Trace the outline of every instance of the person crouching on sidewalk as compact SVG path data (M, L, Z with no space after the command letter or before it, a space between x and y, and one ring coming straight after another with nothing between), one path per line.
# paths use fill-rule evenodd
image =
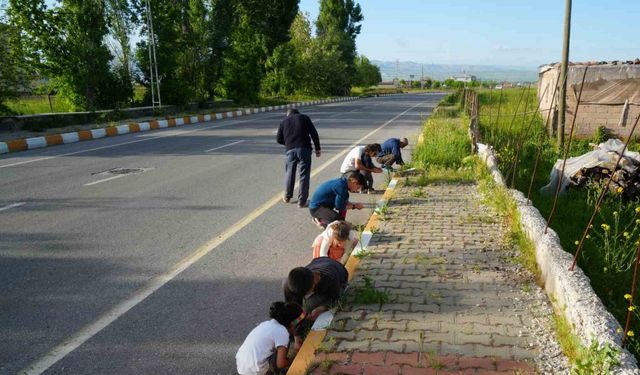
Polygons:
M319 186L314 193L309 204L309 209L314 223L324 230L328 224L337 220L345 220L347 209L362 209L364 206L360 203L353 203L349 202L349 192L355 193L360 191L363 187L365 183L365 179L363 175L357 172L352 172L351 174L339 178L326 181Z

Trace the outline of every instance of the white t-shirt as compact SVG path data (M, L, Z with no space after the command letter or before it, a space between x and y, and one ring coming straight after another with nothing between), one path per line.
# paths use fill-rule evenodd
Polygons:
M340 173L345 173L351 171L356 171L356 160L361 159L361 155L365 152L364 151L365 146L357 146L350 151L345 158L342 164L340 169Z
M263 375L268 371L269 367L268 359L276 350L276 348L282 346L287 347L289 343L289 334L286 328L274 319L261 323L250 332L239 349L236 355L237 370L240 375Z

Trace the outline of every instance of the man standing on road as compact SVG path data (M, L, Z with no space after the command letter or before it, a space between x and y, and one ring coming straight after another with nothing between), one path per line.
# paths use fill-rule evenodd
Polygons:
M340 172L345 178L353 172L360 172L365 178L365 183L362 188L361 193L372 193L375 191L373 187L373 178L372 173L381 173L382 169L377 167L373 164L372 157L375 157L381 150L381 145L374 143L363 146L357 146L350 151L345 158L340 168Z
M408 138L397 139L399 138L390 138L380 145L382 149L377 158L376 161L384 167L384 168L391 169L393 164L403 165L404 163L402 158L401 149L408 145Z
M289 109L287 113L287 117L281 122L277 134L277 142L285 146L286 151L285 158L285 191L282 199L287 204L292 197L295 186L296 171L298 164L300 164L300 182L298 198L298 207L303 208L308 206L309 187L310 183L311 159L312 148L311 141L313 141L315 150L316 157L321 157L321 148L318 134L314 125L308 116L299 113L298 109Z

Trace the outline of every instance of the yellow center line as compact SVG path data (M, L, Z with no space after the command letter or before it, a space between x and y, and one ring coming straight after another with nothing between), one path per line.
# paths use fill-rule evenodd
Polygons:
M21 374L41 374L63 358L148 297L153 293L203 257L219 246L273 206L281 201L281 193L278 193L242 219L229 227L217 236L210 240L195 251L181 260L165 272L155 277L127 298L119 303L96 320L81 329L62 343L54 347L51 351L22 370ZM345 148L311 173L312 178L318 174L344 155L353 148L406 113L426 102L420 102L394 117Z

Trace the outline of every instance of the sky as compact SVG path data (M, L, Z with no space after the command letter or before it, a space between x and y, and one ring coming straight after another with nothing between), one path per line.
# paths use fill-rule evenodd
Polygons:
M412 61L421 63L497 65L531 67L561 60L565 0L357 0L361 6L364 17L361 34L357 38L357 51L371 59L387 61ZM640 57L640 0L573 0L570 61L632 60ZM311 14L311 19L315 20L319 11L319 0L300 0L300 10Z

